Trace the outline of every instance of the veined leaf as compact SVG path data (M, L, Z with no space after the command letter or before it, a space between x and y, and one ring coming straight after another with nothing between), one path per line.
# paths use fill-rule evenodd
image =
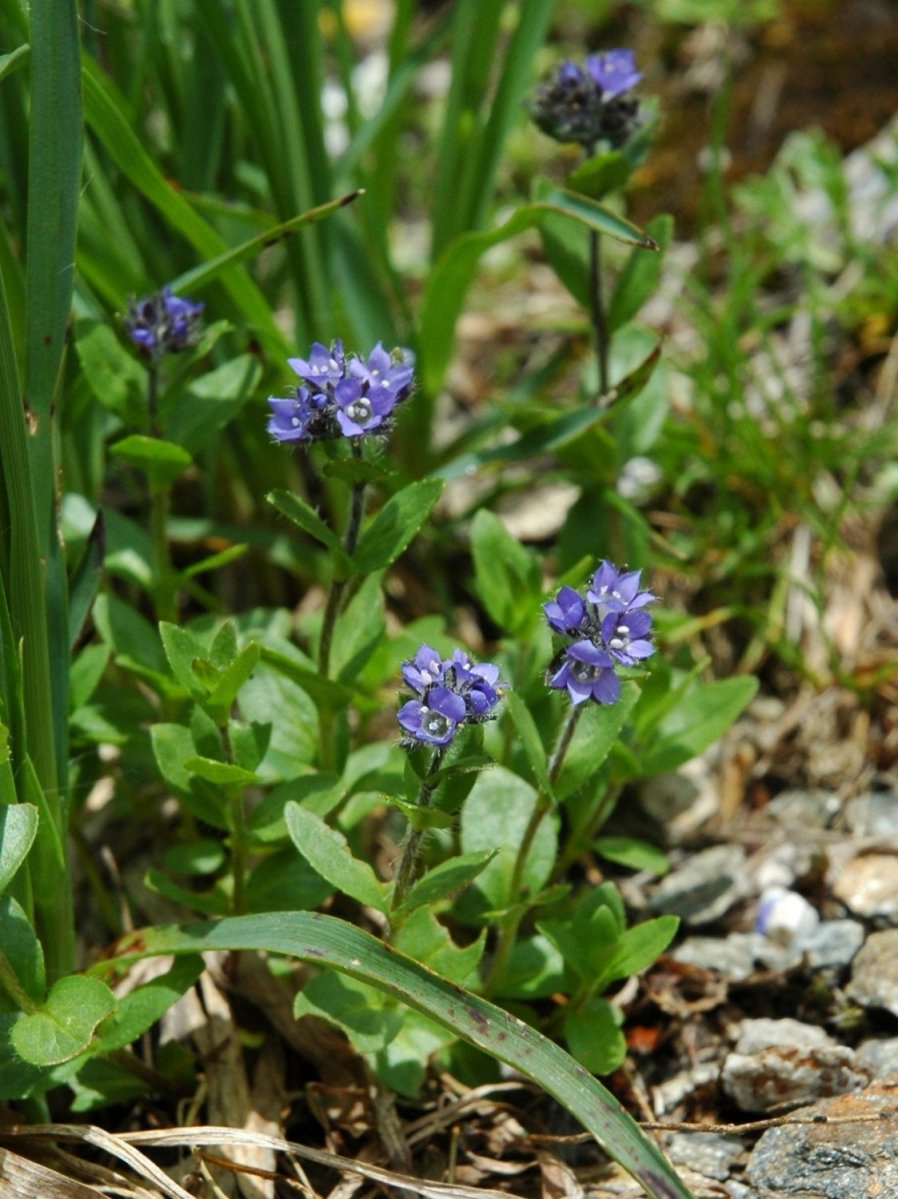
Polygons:
M72 975L61 979L53 986L44 1005L38 1010L21 1018L12 1028L11 1041L17 1053L28 1063L42 1067L56 1065L75 1057L87 1049L97 1025L115 1010L116 1001L110 989L97 978L81 975Z
M290 520L330 550L334 557L334 566L344 578L349 568L349 559L339 539L309 504L291 492L277 488L266 496L268 501Z
M336 888L361 903L386 912L388 886L377 879L370 865L355 858L345 837L338 831L330 827L320 818L293 801L288 801L284 811L287 828L296 848L317 872Z
M369 574L387 567L399 557L423 525L440 496L444 487L443 480L425 479L411 484L392 496L378 513L364 533L352 561L353 573Z

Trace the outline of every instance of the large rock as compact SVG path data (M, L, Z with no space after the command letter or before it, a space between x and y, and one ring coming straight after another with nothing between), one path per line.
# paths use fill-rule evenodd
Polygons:
M792 1123L766 1131L753 1150L747 1168L747 1176L758 1199L888 1199L898 1195L898 1138L894 1119L880 1118L895 1111L895 1092L893 1087L877 1085L858 1092L821 1101L798 1113L807 1123ZM857 1117L870 1117L869 1122L857 1122Z

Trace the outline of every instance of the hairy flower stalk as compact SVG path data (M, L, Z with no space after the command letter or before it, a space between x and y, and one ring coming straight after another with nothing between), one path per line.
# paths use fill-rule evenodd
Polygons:
M366 359L346 352L339 339L328 346L314 342L308 359L292 358L287 361L301 382L290 396L269 398L271 413L267 428L273 439L282 444L308 444L322 440L349 439L353 457L362 460L364 440L370 436L383 437L392 429L397 408L411 395L414 387L414 360L410 352L399 348L388 354L379 341ZM333 632L345 592L346 582L337 580L331 584L319 642L318 666L322 676L329 677ZM365 483L352 484L349 517L343 544L350 556L356 549L364 512Z
M403 678L413 696L398 710L397 719L403 732L401 746L409 750L421 745L433 747L433 755L418 796L417 806L422 809L429 807L438 783L438 775L446 753L463 727L493 719L502 692L509 685L501 680L498 666L491 663L474 663L463 650L456 649L450 658L443 658L436 649L423 644L414 657L402 665ZM423 831L410 826L402 845L395 872L391 908L395 911L401 906L419 873Z
M306 445L325 440L348 440L353 458L363 461L365 440L385 437L392 429L397 408L410 396L414 388L414 360L411 352L400 348L388 353L379 341L367 357L346 353L342 341L336 340L329 347L317 342L312 345L308 359L293 357L287 362L300 381L289 397L269 397L271 412L267 427L270 436L282 445ZM330 583L318 645L318 668L322 678L330 678L334 631L347 591L347 580L335 579ZM349 512L344 539L346 554L351 556L357 547L364 515L366 484L357 480L351 484ZM320 738L322 765L333 765L334 712L326 703L320 709Z
M540 790L517 852L512 873L510 892L514 906L500 923L497 944L486 986L488 996L496 989L504 974L526 909L518 902L529 852L542 822L553 806L552 794L578 723L589 702L607 705L617 703L622 690L616 666L634 666L654 653L651 637L651 615L644 609L657 597L640 587L641 571L623 572L604 560L595 572L585 595L568 586L562 587L555 599L544 604L544 613L552 631L563 636L568 643L555 657L547 670L546 683L550 688L567 691L572 707L548 765L548 788Z
M319 641L318 664L319 673L325 678L330 676L330 658L335 626L341 608L346 587L346 580L333 579L331 583L326 604ZM365 483L360 480L352 484L350 500L350 512L343 544L347 555L352 555L356 549L364 512ZM354 439L352 445L352 455L359 461L362 456L362 447L359 439Z
M583 66L568 61L561 64L552 78L537 90L530 104L531 117L542 131L561 142L575 142L583 146L586 158L592 158L603 144L614 150L624 147L640 125L639 100L629 93L643 78L636 68L634 53L628 49L617 49L588 56ZM598 366L598 390L595 403L601 406L609 392L609 333L603 295L600 234L592 228L589 232L589 285L591 317L594 333Z

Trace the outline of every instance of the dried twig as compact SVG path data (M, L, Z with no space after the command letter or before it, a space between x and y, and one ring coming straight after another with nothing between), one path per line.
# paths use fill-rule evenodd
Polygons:
M640 1128L649 1131L698 1132L731 1135L749 1134L787 1125L842 1125L872 1123L898 1118L898 1107L868 1115L846 1116L829 1116L818 1114L806 1116L786 1115L737 1124L665 1122L653 1121L640 1122ZM534 1144L579 1144L594 1141L589 1133L567 1135L529 1134L527 1140Z

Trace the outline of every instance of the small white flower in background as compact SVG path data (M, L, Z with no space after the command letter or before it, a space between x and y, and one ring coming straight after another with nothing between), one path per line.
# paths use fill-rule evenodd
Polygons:
M772 941L787 947L795 943L801 943L813 935L819 923L818 913L806 899L796 892L780 886L773 886L765 889L762 893L756 921L756 930Z

